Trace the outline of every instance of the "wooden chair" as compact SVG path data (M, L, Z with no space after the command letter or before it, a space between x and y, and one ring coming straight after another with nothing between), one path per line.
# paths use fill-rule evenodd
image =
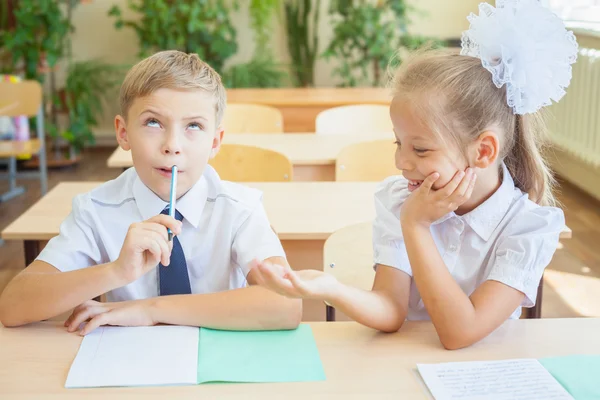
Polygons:
M340 106L324 110L318 114L315 121L317 134L367 134L385 132L393 132L393 128L389 113L389 107L384 105L373 105L366 104L360 105Z
M366 290L371 290L374 281L375 273L373 266L372 227L372 222L365 222L347 226L336 231L325 241L324 248L324 271L335 276L337 280L344 284L354 287ZM326 317L327 321L335 321L335 309L326 303Z
M231 103L227 105L224 116L223 123L226 133L283 133L283 116L280 110L274 107L256 104L235 103Z
M336 181L381 181L386 178L393 175L399 175L401 172L395 167L395 156L396 146L391 138L387 140L368 141L356 143L346 146L338 155L336 159Z
M293 167L292 163L288 157L276 151L252 146L235 144L222 144L218 155L209 161L209 164L213 166L219 174L221 179L238 182L284 182L291 181L293 176Z
M0 158L8 160L8 173L0 175L1 179L9 179L9 190L0 195L0 202L4 202L24 193L25 189L17 186L16 179L40 178L42 197L47 191L47 168L42 100L42 86L36 81L23 81L18 83L0 82L0 116L13 117L24 115L29 117L36 116L37 125L36 130L37 139L33 139L25 141L5 140L0 140ZM23 154L39 154L39 172L18 172L16 157Z

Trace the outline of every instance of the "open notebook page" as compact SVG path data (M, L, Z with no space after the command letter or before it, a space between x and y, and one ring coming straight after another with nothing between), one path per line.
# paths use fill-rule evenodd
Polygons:
M513 359L509 360L465 362L457 362L437 364L417 364L418 370L434 398L438 400L477 400L481 399L510 400L573 400L569 394L536 359Z
M177 326L127 327L117 327L105 326L97 329L84 337L78 353L70 369L65 386L69 388L84 387L125 386L176 385L195 385L197 381L197 365L199 329L195 327Z

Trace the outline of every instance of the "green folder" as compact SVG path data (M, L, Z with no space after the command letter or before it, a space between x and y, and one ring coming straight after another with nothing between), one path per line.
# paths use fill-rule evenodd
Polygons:
M325 380L325 375L315 341L310 326L302 323L296 330L266 331L224 331L201 328L199 336L198 357L198 383L219 382L294 382L317 381Z
M570 356L552 357L539 359L539 361L568 392L577 400L583 400L600 399L600 355L568 355Z

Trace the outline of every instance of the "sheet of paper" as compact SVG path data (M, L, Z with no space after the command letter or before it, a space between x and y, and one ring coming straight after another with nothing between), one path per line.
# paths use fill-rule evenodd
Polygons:
M151 327L102 327L88 334L83 340L76 357L71 367L65 384L66 388L121 386L180 385L197 384L197 362L199 329L195 327L173 326L153 326Z
M459 362L436 364L417 364L418 370L434 398L438 400L477 400L481 399L508 400L554 400L573 399L569 394L536 359L513 359L509 360L466 362Z
M568 356L545 358L539 359L539 361L570 394L577 400L600 399L600 355L572 355Z
M284 331L248 332L212 330L201 328L198 353L198 383L215 382L287 382L318 381L325 380L325 375L316 344L311 329L309 325L301 324L297 329Z

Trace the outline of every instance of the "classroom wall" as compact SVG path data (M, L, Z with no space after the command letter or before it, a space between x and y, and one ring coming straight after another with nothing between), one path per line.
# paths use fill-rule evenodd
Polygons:
M138 51L137 38L132 29L115 30L114 19L107 16L108 10L115 4L119 5L127 18L136 17L127 8L127 0L103 0L81 5L75 10L73 17L76 32L72 42L74 56L76 60L97 58L116 63L134 63ZM422 15L415 15L411 33L435 36L441 38L457 38L468 26L467 15L471 12L476 12L480 0L411 0L412 5L422 11ZM250 27L247 11L248 0L240 0L240 10L231 15L238 31L238 53L228 60L228 65L246 61L250 58L254 50L253 33ZM317 60L315 74L315 82L318 87L336 86L337 80L330 75L335 66L334 61ZM282 20L274 26L272 47L276 56L283 62L289 62L289 57ZM324 50L331 38L332 33L330 20L328 14L329 0L321 0L321 18L319 26L320 51ZM96 135L100 143L112 140L113 135L112 120L117 110L116 101L107 107L106 116L96 131ZM63 79L59 74L58 81Z

